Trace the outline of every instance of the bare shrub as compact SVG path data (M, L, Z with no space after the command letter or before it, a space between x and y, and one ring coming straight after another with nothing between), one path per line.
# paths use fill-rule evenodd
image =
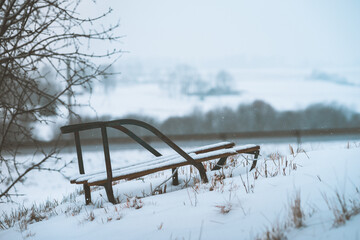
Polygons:
M102 26L101 30L97 28L111 11L106 12L95 17L81 16L78 12L78 8L83 2L79 0L38 0L12 1L0 1L0 37L1 41L0 48L0 162L2 169L0 176L2 187L0 193L0 197L9 200L13 194L17 194L15 185L24 181L28 173L36 169L41 170L60 171L62 168L44 167L45 162L60 160L57 156L59 150L55 142L51 150L39 141L34 130L37 124L52 124L55 119L68 117L72 119L76 115L73 111L73 107L79 105L73 100L77 92L91 89L92 81L103 78L111 64L105 67L94 63L94 59L120 56L119 50L101 52L94 48L88 48L95 42L108 42L114 41L121 38L113 33L120 25ZM34 147L33 153L36 158L25 161L19 160L18 155L19 150L25 143ZM89 5L93 4L89 1Z

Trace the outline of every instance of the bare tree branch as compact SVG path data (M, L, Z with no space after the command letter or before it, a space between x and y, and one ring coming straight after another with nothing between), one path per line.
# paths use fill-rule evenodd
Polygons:
M91 88L91 83L105 74L111 63L107 66L99 66L92 61L96 58L105 58L112 57L116 59L120 56L122 50L114 49L103 52L95 50L91 51L88 45L83 43L105 42L110 43L118 41L122 37L115 33L119 27L119 23L101 28L103 20L112 12L112 8L94 17L81 16L78 12L80 0L25 0L21 1L11 0L0 0L0 165L3 164L4 168L0 170L0 183L5 190L0 193L0 197L11 196L11 192L14 187L25 179L25 175L35 169L61 172L62 169L42 165L51 158L56 157L57 150L48 152L37 141L33 131L34 123L47 123L56 117L67 117L67 112L75 114L73 108L77 103L72 104L67 101L67 96L76 97L76 89L80 87ZM45 157L30 165L18 160L19 147L26 142L32 142L35 147L33 152L43 152ZM70 76L65 73L68 69ZM46 74L42 71L46 68Z

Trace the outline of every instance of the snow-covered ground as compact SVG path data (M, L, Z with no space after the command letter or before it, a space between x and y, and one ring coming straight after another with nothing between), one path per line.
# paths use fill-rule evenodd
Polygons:
M245 103L250 103L256 100L262 100L270 104L278 110L293 110L302 109L314 103L336 104L345 106L355 111L360 112L360 70L353 68L348 68L344 69L320 69L331 76L338 76L346 80L343 85L341 82L335 82L330 79L315 79L311 77L314 69L229 69L228 72L233 76L234 80L232 88L241 92L239 95L217 96L210 96L202 99L197 96L187 96L179 94L174 94L170 89L164 88L161 84L154 82L138 84L123 84L119 83L117 87L105 94L100 84L95 87L91 97L84 95L78 97L78 103L91 104L92 108L84 108L80 111L84 115L88 115L95 116L94 108L99 116L106 115L118 118L130 113L141 114L154 117L160 120L163 120L171 116L184 115L190 113L195 109L200 110L205 112L212 109L225 106L235 108L240 104ZM214 77L219 69L205 69L200 71L201 76L205 79L210 79Z
M66 197L62 203L61 198L80 188L70 184L58 174L53 172L32 172L26 186L17 190L30 195L24 206L28 206L34 201L38 204L48 198L58 200L34 217L31 224L17 223L12 228L0 231L0 239L110 239L117 237L124 239L274 239L276 235L286 239L356 239L360 236L360 215L355 213L360 213L360 141L350 142L337 142L302 144L300 153L291 154L289 144L261 144L261 159L256 176L254 172L248 173L249 166L244 165L243 157L236 158L224 171L208 172L210 183L206 184L200 183L193 178L195 171L190 175L189 166L179 169L181 184L175 187L168 181L166 193L157 195L150 195L151 190L171 175L170 171L153 174L141 179L121 182L114 186L115 195L121 202L116 205L108 204L102 188L94 189L92 195L94 205L84 206L84 196ZM124 164L146 157L147 153L136 150L123 150L112 154L113 158L121 157ZM101 152L90 152L84 155L89 169L103 166L103 157ZM340 202L344 197L350 218L342 224L335 220L335 213L341 214ZM0 204L0 210L9 213L16 204ZM302 216L294 221L292 209L301 209ZM64 161L68 161L76 156L72 153L63 153ZM77 172L75 164L65 173L69 175ZM31 210L24 219L31 219ZM300 208L296 204L300 199ZM43 218L41 222L34 220ZM300 220L301 226L296 227ZM292 145L295 152L297 147ZM222 174L227 178L221 179ZM266 231L270 237L266 238Z

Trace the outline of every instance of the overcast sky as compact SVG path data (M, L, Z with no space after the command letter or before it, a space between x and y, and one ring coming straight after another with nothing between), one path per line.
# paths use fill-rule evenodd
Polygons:
M360 66L360 1L303 0L291 1L258 0L254 1L226 0L179 0L175 1L167 0L114 0L110 1L96 1L103 6L94 8L100 10L106 7L104 2L113 8L114 12L108 22L115 22L119 18L121 22L120 34L125 35L121 44L117 46L128 52L126 58L151 59L155 58L174 59L185 62L239 61L254 64L258 61L260 65L297 66ZM92 9L83 9L90 12L96 10Z

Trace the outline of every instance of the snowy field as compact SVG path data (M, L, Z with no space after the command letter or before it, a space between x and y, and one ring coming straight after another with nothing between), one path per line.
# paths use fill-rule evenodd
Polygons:
M154 78L152 82L128 83L119 82L116 88L112 88L109 92L105 93L103 86L98 82L93 88L92 94L83 94L76 97L76 104L83 105L73 110L83 117L89 117L93 118L107 116L111 119L119 119L129 114L145 115L161 121L173 116L182 116L195 112L206 112L217 108L228 107L235 109L241 104L249 104L256 100L263 100L279 111L290 110L294 111L304 109L312 104L325 104L335 106L342 106L356 112L360 112L360 68L337 68L321 69L328 75L330 79L320 79L312 78L313 69L229 69L228 71L233 77L234 81L231 89L240 93L236 95L209 96L204 98L197 96L188 96L164 87L159 81L168 77L160 74L158 78ZM66 117L53 119L47 124L38 123L34 126L37 137L43 140L51 140L58 131L53 130L67 124ZM204 69L199 71L202 77L211 81L220 69Z
M27 195L14 200L24 201L23 206L30 207L34 202L38 205L23 216L22 220L9 229L0 231L0 239L110 239L116 236L126 239L340 239L358 239L360 235L360 191L360 141L336 141L338 142L304 143L299 149L295 143L290 144L294 151L289 147L289 143L277 144L262 144L260 162L256 173L248 173L249 167L241 156L229 162L225 170L207 173L210 181L208 184L199 183L196 171L191 172L189 166L179 169L181 184L175 187L168 181L165 194L150 195L152 190L171 175L170 170L150 175L142 179L121 182L114 186L114 192L120 203L115 205L108 203L103 188L93 189L92 196L94 205L84 206L84 196L77 194L81 188L70 184L64 177L55 172L32 172L25 186L19 186L18 191ZM146 152L132 149L112 152L112 159L121 159L121 162L114 162L115 167L141 160L149 156ZM85 152L85 166L87 171L104 167L102 151ZM8 214L20 206L8 203L0 205L0 210ZM77 165L71 164L64 173L68 176L77 173ZM76 157L74 153L62 153L63 161L69 161ZM346 214L341 210L345 202ZM347 216L343 223L341 216ZM169 153L164 148L161 153ZM39 207L48 199L48 203Z
M320 141L305 141L299 147L295 139L283 142L273 139L255 142L261 146L261 155L257 173L248 173L249 167L241 156L229 164L224 171L208 172L210 184L199 183L197 173L186 166L180 169L181 185L174 187L168 181L165 194L151 195L152 190L170 176L171 171L165 171L127 182L123 181L113 187L120 204L115 205L107 203L104 188L94 188L92 196L94 205L84 206L84 196L79 194L81 187L70 184L68 178L78 172L75 150L64 149L60 154L61 160L55 164L59 167L74 160L61 174L57 172L36 171L30 172L24 184L16 186L19 196L13 198L14 203L0 203L1 221L0 239L108 239L118 236L124 239L340 239L359 239L360 212L360 139L356 137L344 140ZM187 114L197 109L204 112L219 107L225 106L235 108L240 104L262 99L278 110L293 110L302 109L314 103L342 105L360 113L360 71L356 69L327 69L326 72L346 81L327 81L310 79L312 69L284 70L269 69L245 70L234 69L228 71L235 77L234 89L240 91L239 95L200 98L195 96L172 95L158 83L126 84L106 94L101 87L95 87L91 97L82 94L77 103L90 103L92 108L77 109L76 112L94 116L94 108L99 116L108 115L115 119L131 113L147 115L163 120L170 116ZM119 167L151 157L149 153L132 147L128 149L115 147L111 152L113 167ZM105 169L102 147L98 146L89 151L84 147L85 172ZM301 219L293 218L292 208L301 199ZM187 142L178 144L186 149L210 143ZM24 215L12 223L6 216L15 211ZM18 160L29 161L38 156L22 155ZM202 76L213 75L217 72L209 70L201 72ZM159 150L162 154L171 153L167 148ZM340 210L344 202L347 213ZM41 131L45 136L47 131L41 126ZM240 145L253 142L235 142ZM345 223L339 220L345 214Z
M154 117L160 120L164 120L170 116L184 115L190 113L195 109L205 112L212 109L225 106L235 108L240 104L245 103L250 103L256 100L262 100L270 104L277 110L296 110L305 108L311 104L318 103L342 105L360 113L360 69L351 69L327 69L322 70L329 75L329 79L315 79L310 77L314 69L231 69L228 71L234 78L232 89L242 92L238 95L220 96L210 96L202 99L197 96L187 96L174 93L155 82L138 84L123 84L119 83L117 88L105 94L101 86L95 87L91 97L84 95L79 97L78 102L83 104L90 103L93 108L84 108L80 111L85 115L96 116L95 112L99 116L106 115L118 118L130 113L141 114ZM214 77L218 70L209 69L199 72L206 79L210 79ZM334 81L331 76L336 79Z

